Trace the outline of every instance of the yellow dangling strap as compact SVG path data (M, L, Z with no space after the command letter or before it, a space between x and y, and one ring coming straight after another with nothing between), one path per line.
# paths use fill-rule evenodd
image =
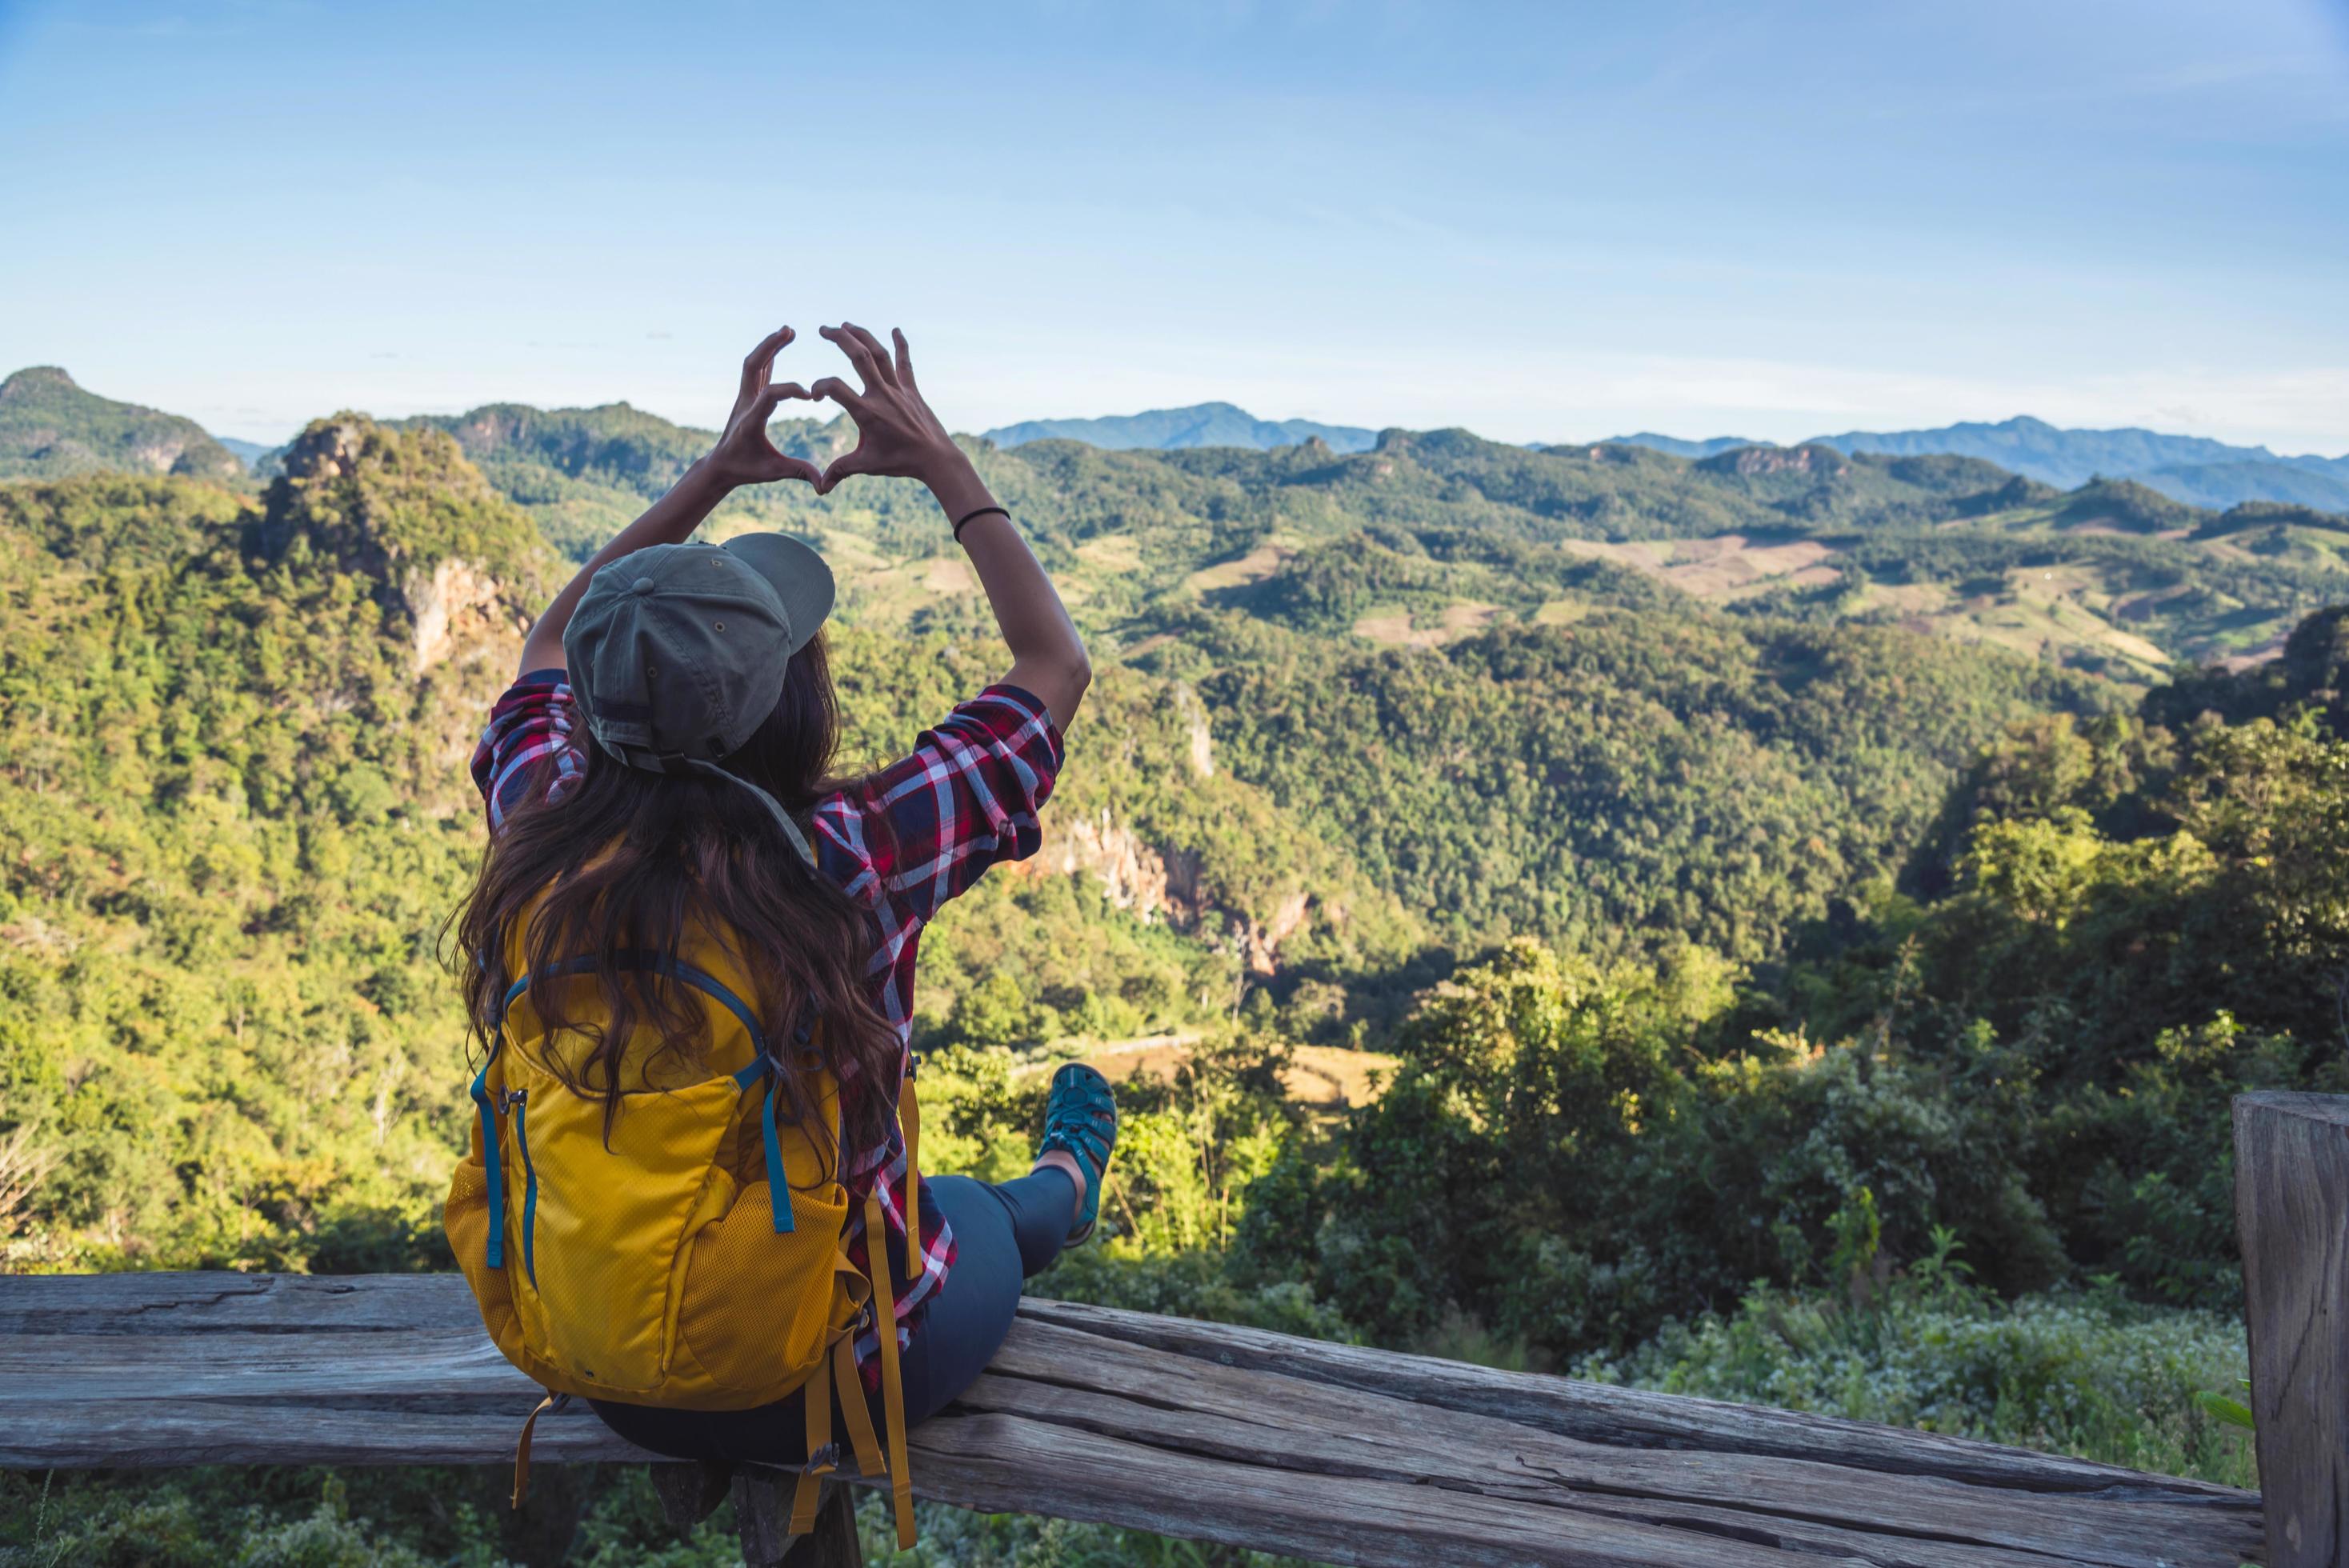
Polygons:
M540 1415L568 1403L569 1394L548 1393L527 1418L518 1439L515 1452L513 1486L511 1503L512 1509L518 1510L523 1506L526 1494L532 1445L535 1424Z
M877 1479L886 1471L854 1354L854 1332L843 1335L834 1346L833 1376L847 1424L861 1476Z
M882 1377L889 1459L889 1474L899 1550L910 1550L916 1542L906 1456L903 1391L900 1377L896 1317L890 1278L885 1264L885 1227L876 1183L865 1199L866 1239L882 1362Z
M906 1152L905 1212L906 1218L905 1271L910 1284L922 1277L925 1268L920 1233L918 1150L920 1124L913 1067L910 1062L901 1088L898 1110Z
M788 1533L795 1537L812 1532L820 1498L820 1478L836 1469L831 1436L832 1381L828 1367L820 1362L815 1373L801 1387L805 1413L806 1459L795 1485Z

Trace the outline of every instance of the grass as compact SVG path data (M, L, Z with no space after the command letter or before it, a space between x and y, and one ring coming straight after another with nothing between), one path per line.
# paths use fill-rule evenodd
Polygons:
M2129 1303L2108 1283L2006 1303L1972 1285L1949 1256L1926 1262L1861 1305L1827 1295L1755 1290L1732 1313L1672 1326L1625 1357L1586 1360L1574 1375L1646 1388L1818 1413L1990 1440L2145 1470L2249 1488L2258 1485L2251 1436L2209 1408L2203 1395L2238 1391L2248 1364L2240 1323L2230 1316Z

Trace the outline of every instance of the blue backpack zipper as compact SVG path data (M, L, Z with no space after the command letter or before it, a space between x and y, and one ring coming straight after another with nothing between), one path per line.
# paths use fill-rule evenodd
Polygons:
M535 1288L534 1260L534 1214L538 1187L534 1166L531 1157L526 1127L527 1088L507 1091L506 1103L512 1113L518 1150L525 1174L525 1191L523 1212L523 1253L526 1275Z

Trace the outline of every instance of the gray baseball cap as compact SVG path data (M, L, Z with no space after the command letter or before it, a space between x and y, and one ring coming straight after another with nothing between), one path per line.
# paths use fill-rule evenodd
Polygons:
M564 644L570 682L594 739L616 758L647 771L716 775L754 791L768 804L804 855L804 836L771 795L716 765L749 739L771 713L781 693L789 660L814 636L833 604L835 583L815 550L784 534L740 535L721 545L688 543L654 545L613 561L596 572L565 630Z

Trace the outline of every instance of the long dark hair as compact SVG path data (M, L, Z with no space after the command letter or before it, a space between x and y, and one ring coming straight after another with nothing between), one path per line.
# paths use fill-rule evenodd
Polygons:
M696 991L610 962L627 949L681 954L696 940L718 939L751 987L747 996L769 1044L773 1078L796 1121L811 1124L817 1108L808 1067L793 1046L804 1020L821 1019L816 1040L833 1074L872 1087L895 1080L899 1043L868 986L875 934L864 911L802 860L771 814L750 791L714 778L655 774L628 767L587 742L584 775L551 803L541 789L510 813L486 850L472 890L452 920L475 1044L491 1049L510 975L505 934L543 892L522 937L532 1006L549 1035L567 1031L587 1043L584 1056L550 1053L545 1064L575 1095L603 1099L606 1143L621 1101L623 1059L638 1027L657 1030L660 1043L643 1066L648 1079L664 1062L695 1063L709 1045L706 1014ZM776 709L723 767L766 789L796 817L843 782L831 777L840 718L822 634L792 656ZM843 1094L843 1134L850 1147L874 1148L887 1135L888 1095ZM595 957L596 1006L566 1007L580 987L542 978L551 964Z

